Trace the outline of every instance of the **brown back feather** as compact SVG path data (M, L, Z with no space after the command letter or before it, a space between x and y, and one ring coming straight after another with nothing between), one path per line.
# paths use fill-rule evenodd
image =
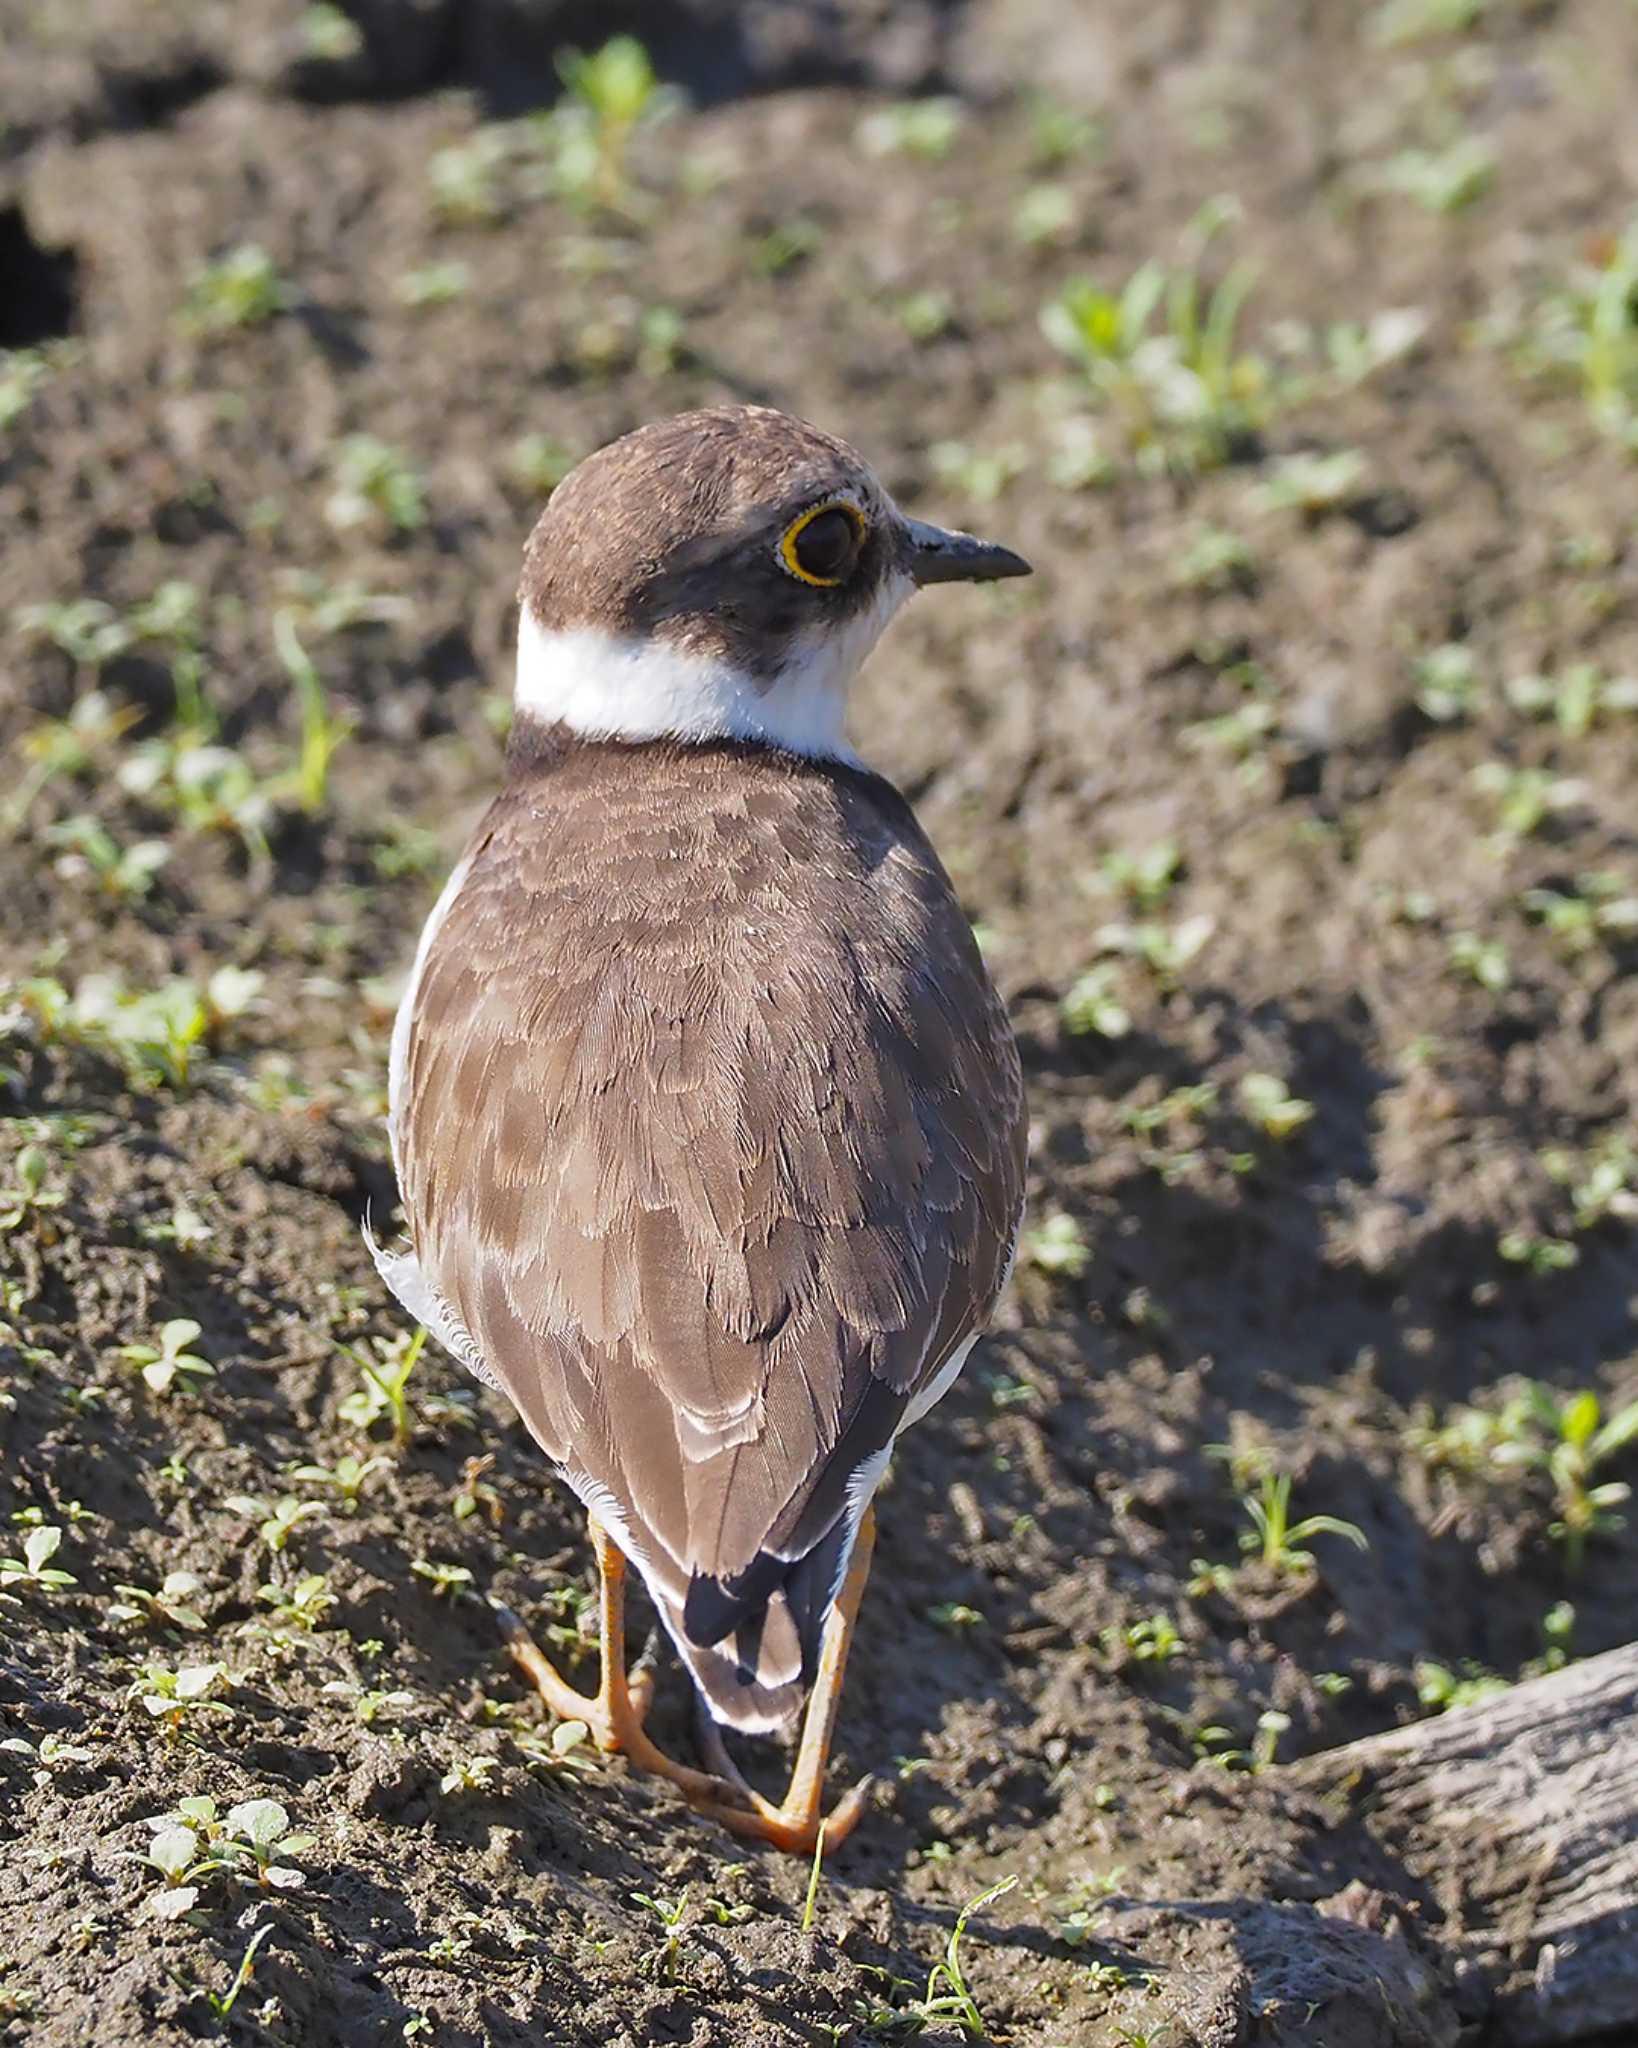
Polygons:
M454 1311L550 1458L613 1503L677 1639L728 1719L734 1682L686 1642L678 1621L691 1579L725 1580L811 1550L836 1526L852 1469L887 1442L907 1403L989 1313L1004 1275L1021 1203L1024 1144L1022 1088L1011 1033L944 872L901 797L866 772L725 743L701 748L576 742L527 748L469 848L470 869L427 953L416 994L395 1137L406 1214L422 1274ZM790 1624L760 1616L762 1694L792 1684Z

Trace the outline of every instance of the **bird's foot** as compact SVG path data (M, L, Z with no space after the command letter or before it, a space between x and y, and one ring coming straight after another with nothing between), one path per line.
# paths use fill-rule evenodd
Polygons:
M625 1714L616 1716L605 1684L596 1695L582 1693L569 1683L543 1653L516 1612L492 1597L490 1604L514 1661L534 1684L549 1712L559 1720L583 1722L597 1747L610 1754L623 1748L617 1723L632 1719L640 1729L652 1702L653 1674L645 1668L630 1675L623 1684Z

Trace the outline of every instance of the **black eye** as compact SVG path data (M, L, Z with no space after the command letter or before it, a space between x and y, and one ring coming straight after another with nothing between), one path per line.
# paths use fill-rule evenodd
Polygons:
M833 584L842 581L852 568L860 537L855 521L843 509L832 507L820 511L806 519L789 537L787 561L804 577L818 583Z

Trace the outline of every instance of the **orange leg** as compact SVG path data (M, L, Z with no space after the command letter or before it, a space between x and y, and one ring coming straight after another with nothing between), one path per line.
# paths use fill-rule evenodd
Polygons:
M870 1787L868 1777L845 1793L828 1817L821 1815L825 1773L838 1712L851 1637L869 1574L875 1534L873 1510L865 1510L844 1587L827 1620L818 1669L808 1703L800 1745L785 1799L777 1807L753 1792L749 1809L739 1803L702 1803L699 1809L734 1832L766 1841L788 1851L810 1855L822 1840L826 1855L842 1843L861 1817Z
M653 1688L648 1672L629 1682L625 1665L624 1612L625 1558L594 1516L589 1522L600 1571L601 1680L596 1696L581 1694L562 1678L509 1607L492 1602L513 1658L534 1682L549 1710L559 1718L583 1721L602 1750L624 1753L636 1768L672 1781L695 1808L731 1830L797 1853L811 1854L822 1837L826 1854L841 1844L860 1818L869 1788L869 1779L850 1789L827 1818L821 1815L825 1771L836 1720L852 1631L868 1577L874 1541L874 1515L868 1510L861 1525L845 1585L828 1621L792 1778L784 1801L779 1806L719 1776L676 1763L657 1748L643 1727Z

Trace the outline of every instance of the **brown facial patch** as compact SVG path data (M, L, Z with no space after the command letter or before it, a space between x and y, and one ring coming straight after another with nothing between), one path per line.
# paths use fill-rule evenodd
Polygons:
M688 413L645 426L587 457L559 487L536 523L525 549L519 599L547 631L586 629L661 637L689 651L728 660L759 680L772 680L794 635L827 621L839 623L870 603L903 544L900 518L868 466L843 441L789 415L761 407L723 407ZM804 583L781 566L777 550L782 534L805 510L827 499L845 500L861 510L870 532L851 575L835 589Z

